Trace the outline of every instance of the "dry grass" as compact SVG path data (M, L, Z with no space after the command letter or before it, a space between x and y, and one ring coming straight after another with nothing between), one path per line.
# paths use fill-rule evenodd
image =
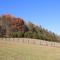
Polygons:
M17 43L19 42L15 43L8 42L2 41L0 41L0 60L60 60L60 48L53 47L43 46L30 44Z

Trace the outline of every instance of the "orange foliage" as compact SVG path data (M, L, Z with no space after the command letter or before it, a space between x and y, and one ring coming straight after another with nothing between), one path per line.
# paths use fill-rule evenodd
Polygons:
M24 23L23 19L19 18L17 18L8 14L6 14L4 15L11 25L10 29L11 27L11 31L13 29L18 29L18 31L24 31ZM8 23L8 22L7 21L7 23Z

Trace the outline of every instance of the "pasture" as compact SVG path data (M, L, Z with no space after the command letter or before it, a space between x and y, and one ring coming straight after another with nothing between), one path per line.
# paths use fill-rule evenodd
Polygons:
M16 42L14 43L15 42L11 42L7 41L9 42L0 40L0 60L60 60L60 48L58 47L45 46L41 45L29 44Z

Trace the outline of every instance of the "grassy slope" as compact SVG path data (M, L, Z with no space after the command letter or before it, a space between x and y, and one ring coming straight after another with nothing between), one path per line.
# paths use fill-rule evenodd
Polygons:
M38 45L34 45L28 44L30 45L21 43L19 44L20 43L16 43L2 42L0 40L0 60L60 60L60 48L52 47L42 46Z

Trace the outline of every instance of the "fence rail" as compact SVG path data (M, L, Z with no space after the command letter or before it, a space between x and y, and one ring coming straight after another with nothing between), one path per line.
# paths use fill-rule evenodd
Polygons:
M43 40L34 39L26 38L0 38L0 43L1 41L5 42L14 43L18 43L16 42L20 43L33 44L42 45L47 46L56 47L60 47L60 43L47 41Z

